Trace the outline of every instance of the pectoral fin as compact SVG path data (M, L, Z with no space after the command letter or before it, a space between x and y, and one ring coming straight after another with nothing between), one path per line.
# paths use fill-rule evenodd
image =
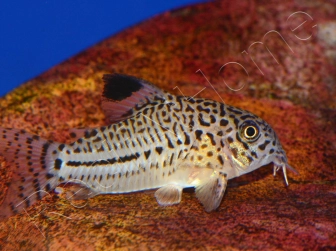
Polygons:
M162 206L168 206L180 203L180 202L182 198L182 193L183 187L182 187L178 185L172 185L174 184L170 185L167 185L163 187L162 187L155 192L155 196L158 203Z
M74 184L67 190L66 194L66 198L71 201L74 200L85 200L93 197L99 194L91 189L81 184Z
M216 209L220 204L224 194L227 184L227 178L226 174L222 173L217 174L219 175L212 175L210 179L206 182L196 187L196 195L197 197L203 205L206 211L210 212Z

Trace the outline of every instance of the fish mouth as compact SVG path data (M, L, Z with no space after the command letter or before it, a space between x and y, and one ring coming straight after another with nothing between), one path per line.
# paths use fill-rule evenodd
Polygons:
M283 173L286 185L288 186L287 172L287 168L288 169L298 175L299 173L298 171L287 163L279 163L281 164L274 163L273 172L273 176L276 176L276 172L279 171L280 168L282 168Z

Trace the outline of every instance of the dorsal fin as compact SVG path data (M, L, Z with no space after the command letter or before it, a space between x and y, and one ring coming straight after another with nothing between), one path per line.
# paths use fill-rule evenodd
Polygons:
M128 118L134 116L134 108L148 103L157 102L164 102L165 98L165 94L162 90L150 83L144 80L131 76L119 74L107 74L102 77L105 83L103 92L102 97L102 107L104 111L106 116L110 122L117 122Z

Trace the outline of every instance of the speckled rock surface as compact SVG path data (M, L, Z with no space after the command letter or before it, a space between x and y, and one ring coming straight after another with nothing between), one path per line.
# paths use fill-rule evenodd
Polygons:
M103 74L117 72L133 75L146 79L175 94L179 92L176 86L186 95L192 96L206 87L198 96L210 98L246 109L260 116L270 123L277 132L286 151L291 165L299 171L299 175L289 174L289 187L285 187L281 172L274 178L272 174L272 166L268 165L252 173L230 181L222 203L218 210L208 215L190 190L185 192L180 205L162 208L157 205L152 192L117 195L99 196L73 205L62 196L52 193L39 203L28 209L29 216L25 214L15 216L0 224L0 250L336 250L336 86L335 73L336 51L335 38L336 6L334 1L221 1L197 5L162 14L112 37L59 65L0 99L0 118L2 126L25 129L46 138L62 142L69 142L68 133L70 128L101 126L105 124L104 115L99 104ZM3 198L10 175L9 165L0 158L0 200ZM202 74L212 83L211 87Z

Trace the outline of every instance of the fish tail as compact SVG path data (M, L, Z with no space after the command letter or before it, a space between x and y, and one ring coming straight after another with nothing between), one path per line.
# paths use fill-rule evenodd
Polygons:
M56 160L54 151L55 151L59 144L55 142L43 139L36 135L30 134L22 130L4 128L0 127L0 155L4 157L12 169L12 178L7 191L5 198L0 206L0 221L10 216L18 213L32 205L38 200L42 199L48 192L56 187L58 183L57 175L58 171L55 167Z

